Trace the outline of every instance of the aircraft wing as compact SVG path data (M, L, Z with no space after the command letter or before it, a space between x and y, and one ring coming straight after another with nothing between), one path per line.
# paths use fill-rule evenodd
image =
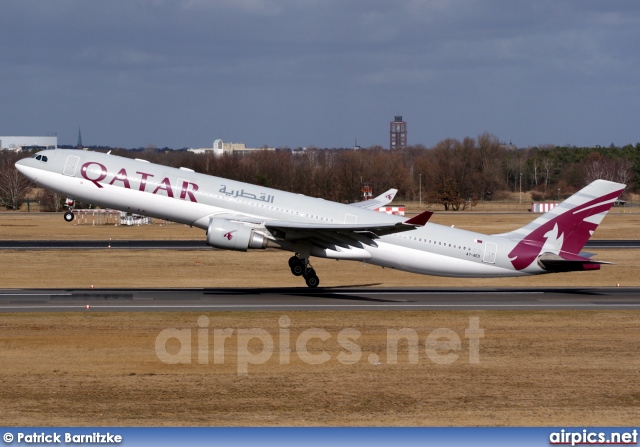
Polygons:
M375 198L369 200L348 204L351 206L358 207L358 208L375 210L375 209L388 204L392 202L394 198L398 191L397 189L391 189L380 195Z
M417 227L425 225L433 213L426 211L404 222L371 224L322 224L276 221L269 221L262 224L277 238L292 241L306 239L318 246L328 248L358 246L364 244L371 245L373 240L385 235L412 230Z
M308 242L319 247L333 249L340 247L346 248L355 247L361 248L365 245L375 245L374 240L385 235L412 230L427 223L433 213L428 210L403 222L358 224L325 224L297 222L274 220L266 220L262 217L231 213L219 213L200 218L202 228L207 228L208 223L211 218L217 218L249 225L257 229L261 227L266 230L265 237L293 242Z

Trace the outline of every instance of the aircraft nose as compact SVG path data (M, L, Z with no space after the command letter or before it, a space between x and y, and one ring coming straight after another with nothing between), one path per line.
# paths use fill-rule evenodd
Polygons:
M21 159L15 163L15 166L18 171L24 174L25 174L25 168L27 165L26 160L29 160L27 159Z
M33 180L32 176L33 174L33 163L31 163L31 159L30 158L26 158L24 159L18 160L15 164L16 169L22 174L29 178Z

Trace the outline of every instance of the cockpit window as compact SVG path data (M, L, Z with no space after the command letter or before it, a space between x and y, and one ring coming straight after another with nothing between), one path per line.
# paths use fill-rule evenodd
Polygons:
M41 160L42 156L41 155L37 155L36 158L36 160Z
M42 156L42 160L43 162L47 162L48 160L47 156Z
M30 157L31 158L35 158L35 159L43 162L47 162L48 161L48 157L44 155L39 154L35 154Z

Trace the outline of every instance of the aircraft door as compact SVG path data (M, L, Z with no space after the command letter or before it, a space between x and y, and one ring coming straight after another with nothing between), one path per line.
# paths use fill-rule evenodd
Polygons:
M63 170L63 174L69 176L73 177L75 174L78 163L80 159L78 156L69 155Z
M485 245L485 251L483 259L483 262L491 264L494 264L496 259L497 249L497 244L492 242L487 242Z

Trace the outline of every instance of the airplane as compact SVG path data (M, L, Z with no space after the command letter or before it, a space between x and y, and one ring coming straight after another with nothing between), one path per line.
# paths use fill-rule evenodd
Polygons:
M419 274L460 277L516 277L560 272L597 270L606 262L590 259L594 255L580 251L624 189L626 185L604 180L596 180L527 225L508 233L488 235L428 222L433 213L426 211L411 218L381 213L373 209L391 202L397 191L393 189L371 200L352 204L344 204L198 173L188 168L175 168L98 152L58 149L39 152L16 163L16 168L37 185L82 202L185 224L206 230L206 244L218 249L237 250L276 248L295 253L288 261L292 274L303 277L309 287L317 287L320 281L310 262L311 257L356 261ZM71 205L63 217L70 222L75 217Z

